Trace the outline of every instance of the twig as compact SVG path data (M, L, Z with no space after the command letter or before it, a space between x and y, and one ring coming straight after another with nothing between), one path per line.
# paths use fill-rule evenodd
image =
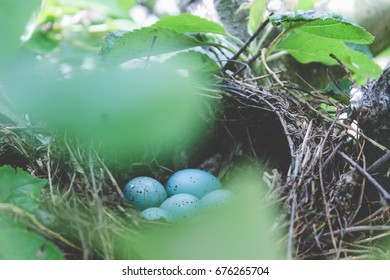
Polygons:
M264 66L267 71L279 85L284 86L283 82L282 82L267 64L266 61L266 57L265 57L267 49L265 48L264 47L261 51L261 59Z
M338 259L340 255L340 251L337 245L335 237L333 231L333 226L332 226L330 210L329 203L326 198L325 188L323 179L322 158L323 152L323 148L327 139L328 138L336 123L335 119L326 133L319 148L319 180L321 189L322 197L325 209L327 222L328 224L331 237L335 252L336 252L337 258Z
M95 152L96 157L105 171L108 175L111 181L119 195L124 199L124 195L120 187L114 177L110 171L98 155Z
M355 168L367 178L376 188L386 200L390 200L390 195L374 178L364 169L343 152L342 151L338 151L338 154L342 156L347 162Z
M149 52L147 58L145 62L144 68L147 68L148 64L149 64L150 58L152 54L152 52L154 48L157 38L157 36L153 36Z
M367 172L370 173L372 173L378 168L382 165L386 163L386 162L390 160L390 152L388 152L373 163L367 168Z
M287 258L288 260L292 260L292 258L293 248L292 250L294 235L295 223L295 219L296 211L295 213L296 205L296 196L294 191L293 190L292 198L292 202L290 218L289 231L288 235L287 254Z
M262 75L257 77L246 79L245 78L244 82L249 82L261 80L265 78L267 78L271 76L272 74L269 73L269 74ZM279 72L275 72L275 74L278 74L282 72L283 71L277 71Z
M375 221L375 219L378 219L378 215L382 212L383 212L383 208L381 208L377 210L373 213L366 217L361 220L360 220L353 224L355 226L363 224L367 222L369 222L371 223Z
M48 175L47 173L48 178L49 188L51 198L53 205L57 205L56 204L54 197L53 187L52 180L51 163L51 159L50 157L51 151L50 147L51 145L49 142L47 152L47 169Z
M344 124L340 122L339 121L336 125L347 129L351 129L357 133L358 133L358 135L362 137L369 142L379 149L383 150L385 153L390 152L390 150L364 134L362 131L355 130L350 126ZM299 102L306 106L315 113L322 118L327 121L332 122L335 120L331 118L322 113L316 109L308 102L296 94L292 91L288 92L295 97L294 98L298 99Z
M98 192L95 175L94 171L94 167L92 157L92 144L89 150L89 168L90 176L92 187L93 192L92 195L94 199L96 206L98 219L99 231L98 230L99 234L105 253L106 258L110 255L108 250L107 245L106 239L102 231L104 229L103 224L103 214L102 205Z
M240 54L244 52L246 48L250 45L251 41L252 43L260 33L266 26L269 22L269 19L266 19L258 28L253 34L235 54L229 60L224 66L222 69L222 71L224 71L230 66L231 62L237 59L240 55Z
M356 80L353 78L352 74L343 62L333 54L329 54L330 57L337 61L337 62L344 71L345 71L349 78L353 86L354 85L356 84Z
M365 231L390 231L390 226L384 225L379 225L375 226L370 225L366 225L362 226L355 226L336 230L332 233L336 235L341 234L356 232ZM323 236L328 236L331 234L329 233L324 233Z

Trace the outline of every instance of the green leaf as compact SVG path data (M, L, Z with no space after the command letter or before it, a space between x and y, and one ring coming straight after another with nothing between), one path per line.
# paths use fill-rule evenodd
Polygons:
M35 0L23 1L22 6L20 1L10 0L0 0L0 55L0 59L7 57L11 53L13 52L16 47L20 45L21 41L21 37L24 33L27 25L29 21L32 17L33 13L39 9L41 1L39 0Z
M59 0L59 4L66 7L70 7L89 8L98 9L105 12L106 14L114 16L123 17L125 18L128 17L128 9L132 7L137 2L133 0Z
M214 72L220 70L220 68L214 60L213 60L207 55L203 53L195 51L190 51L186 52L181 52L171 58L166 62L168 66L172 65L174 68L181 69L186 69L192 72Z
M333 54L346 64L349 69L356 73L359 79L365 79L369 77L377 77L381 72L380 67L362 53L351 49L343 42L340 40L336 40L318 36L298 30L293 30L280 42L277 48L281 50L286 50L298 61L302 63L319 62L328 65L335 65L338 63L328 55Z
M308 10L313 9L314 5L318 0L300 0L296 7L295 6L295 10Z
M349 90L352 84L349 78L344 78L337 81L338 85L342 90L341 90L332 82L330 82L326 88L322 91L328 96L344 104L348 105L349 103L349 97L343 92L349 92Z
M46 184L46 180L40 179L37 178L20 169L16 170L9 166L2 166L0 169L0 203L10 203L15 205L30 212L35 211L39 206L39 199L41 195L42 187Z
M174 31L183 33L188 32L193 32L210 33L226 35L225 29L220 25L216 23L194 15L188 14L182 14L177 16L168 16L161 19L153 25L153 27L164 28L168 28L174 30Z
M202 129L202 121L199 116L203 109L203 104L196 93L191 80L181 78L176 72L164 65L157 65L151 64L145 69L122 70L117 67L109 68L105 71L74 72L72 79L58 79L55 74L43 76L35 75L27 69L24 75L22 70L15 79L23 79L24 83L13 86L13 93L12 100L22 111L31 112L42 122L50 126L55 130L76 137L81 140L87 145L91 143L98 143L102 151L107 151L107 156L118 155L112 150L120 151L120 155L137 153L153 147L165 146L163 153L175 148L178 142L197 137L196 131Z
M35 30L30 38L24 45L26 47L31 50L35 52L41 53L45 53L50 52L56 49L59 45L59 41L54 40L50 38L48 33L41 30Z
M1 219L1 212L0 214L1 227L0 230L0 259L5 260L61 260L65 258L57 246L43 237L22 227L17 227Z
M346 41L359 44L368 44L374 42L374 37L362 27L357 24L351 19L338 14L312 11L295 11L297 12L277 13L270 16L270 20L274 26L282 24L286 29L294 29L299 28L300 31L304 31L318 36Z
M116 0L119 6L123 8L125 12L126 11L129 11L131 7L133 7L136 3L137 5L137 0Z
M263 19L264 12L268 2L267 0L254 0L251 5L250 7L249 14L249 20L248 25L249 31L252 35L260 25L262 23Z
M124 32L120 31L109 34L105 39L105 43L101 49L100 54L104 60L110 63L122 63L131 59L163 54L191 48L198 46L204 45L205 43L199 41L192 37L167 28L156 28L152 26L151 27L147 27L128 32Z
M11 211L2 208L0 211L0 259L16 259L21 260L34 259L38 260L43 259L64 259L63 255L56 245L44 238L44 237L29 230L23 220L17 218L17 215L13 216ZM0 169L0 204L9 204L23 209L31 213L35 212L39 206L39 200L41 196L42 187L46 184L46 180L39 179L20 169L16 170L9 166L2 166Z

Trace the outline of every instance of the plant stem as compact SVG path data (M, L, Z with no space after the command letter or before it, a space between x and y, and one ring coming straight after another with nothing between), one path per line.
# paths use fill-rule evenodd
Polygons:
M288 54L288 52L286 51L282 51L269 55L267 59L265 60L268 62L275 60Z
M228 67L231 61L233 61L237 59L247 48L250 44L250 43L254 41L255 39L266 26L269 22L269 19L266 19L253 34L242 46L234 56L229 59L229 60L224 66L222 70L226 70Z
M279 43L288 33L291 29L292 28L288 28L286 29L285 29L272 41L268 47L266 52L265 56L266 60L273 51Z

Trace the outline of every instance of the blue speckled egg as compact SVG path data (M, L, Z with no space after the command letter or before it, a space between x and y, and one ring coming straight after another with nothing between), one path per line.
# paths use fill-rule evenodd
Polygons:
M173 216L167 210L161 209L163 208L151 207L153 208L148 208L141 212L141 216L148 220L158 220L162 219L168 221L173 221Z
M193 195L199 199L205 195L210 192L221 188L221 184L217 177L214 176L208 172L202 170L196 169L185 169L175 172L169 179L166 186L166 190L169 196L172 196L176 194L184 193Z
M213 209L218 208L222 206L231 201L234 197L234 193L228 190L223 189L219 189L211 192L207 194L200 200L202 209Z
M136 177L127 183L124 188L124 195L127 201L128 201L138 209L143 210L152 207L157 207L167 198L167 194L165 188L156 180L152 178L148 177Z
M177 194L170 197L161 204L160 208L165 210L172 214L175 220L183 220L183 219L195 216L199 212L200 208L200 202L198 198L192 195L188 194Z

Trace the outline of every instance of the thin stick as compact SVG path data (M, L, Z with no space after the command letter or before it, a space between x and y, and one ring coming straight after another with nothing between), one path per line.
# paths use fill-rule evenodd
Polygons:
M296 200L295 193L293 193L292 196L292 204L290 218L289 231L288 235L287 254L287 258L288 260L292 260L292 254L293 250L292 248L293 244L294 232L295 216Z
M50 148L50 143L48 144L47 155L47 165L48 179L50 194L53 205L57 205L56 204L54 197L53 187L52 180L51 164L50 153L51 149Z
M89 150L89 168L90 176L92 187L93 192L92 195L94 199L96 206L98 219L99 229L99 234L105 253L105 257L108 258L109 256L109 251L107 247L107 244L105 236L102 230L104 229L103 224L103 214L102 205L98 192L94 170L94 167L92 157L92 144Z
M357 130L353 130L353 128L344 124L340 122L339 121L336 125L347 129L351 129L359 134L359 135L379 149L383 150L386 153L390 151L389 149L367 136L362 132ZM325 120L331 122L335 121L334 120L317 110L308 102L296 94L292 91L288 92L300 101L300 102Z
M145 63L144 68L147 68L148 64L149 64L150 58L152 54L152 52L154 48L157 38L157 36L153 36L150 49Z
M377 160L372 164L371 165L371 166L367 168L367 172L370 173L372 173L378 168L382 165L386 163L386 162L390 160L390 152L388 152Z
M354 85L356 84L356 80L353 78L352 74L343 62L333 54L328 55L335 60L337 61L337 62L344 71L345 71L349 78L353 86Z
M326 198L325 188L323 180L323 175L322 160L323 150L325 143L334 127L336 123L336 119L331 125L327 132L326 133L319 148L320 149L319 154L319 162L318 160L319 168L319 178L323 202L325 207L326 217L330 232L331 237L335 252L336 252L337 258L338 259L340 255L340 250L336 242L335 236L333 232L333 228L331 220L331 216L329 203Z
M114 186L119 195L124 199L124 195L119 185L114 177L110 171L99 156L95 153L95 155L98 160L105 171L108 175L111 181L111 182Z
M226 63L222 69L222 71L224 71L230 66L231 62L237 59L240 55L240 54L244 52L246 48L250 45L251 41L252 43L260 33L266 26L269 22L269 19L266 19L258 28L253 34L244 44L233 57L231 57L227 63Z
M279 85L284 86L283 82L282 82L267 64L266 61L266 57L265 57L267 50L268 49L264 48L261 51L261 59L264 66L267 71Z
M384 199L390 200L390 195L374 178L364 169L354 161L347 155L343 152L342 151L338 151L338 154L342 156L349 164L355 168L367 178L376 188L382 195Z
M341 234L356 232L365 231L390 231L390 226L383 225L373 226L369 225L366 225L362 226L357 226L341 229L336 230L332 233L336 235ZM324 233L323 236L327 236L331 233Z

